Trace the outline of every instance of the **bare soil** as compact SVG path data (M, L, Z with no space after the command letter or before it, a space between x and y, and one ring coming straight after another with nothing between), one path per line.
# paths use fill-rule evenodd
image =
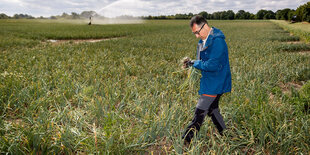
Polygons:
M306 56L310 56L310 51L300 51L302 52L298 52L298 54Z
M286 94L290 94L291 92L291 88L295 88L293 89L299 90L302 86L304 84L300 83L293 82L290 82L286 83L282 83L279 85L282 90L282 92Z
M145 154L149 154L156 155L159 154L169 154L169 151L170 153L173 145L167 142L167 140L165 136L163 139L158 142L158 144L151 146L148 148L148 153Z
M305 42L300 41L289 41L285 43L290 44L301 44ZM296 52L299 54L309 56L310 55L310 51L299 51L301 52Z
M58 40L50 39L46 41L53 44L59 44L71 42L74 43L83 43L85 42L94 43L102 41L113 40L115 40L123 37L112 37L114 38L109 38L93 39L72 39Z
M289 41L285 43L290 44L300 44L304 42L299 41Z

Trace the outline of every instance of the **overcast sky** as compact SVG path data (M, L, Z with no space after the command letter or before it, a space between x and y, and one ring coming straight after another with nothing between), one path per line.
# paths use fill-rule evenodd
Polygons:
M123 15L141 16L156 15L173 15L177 13L198 13L202 11L207 11L208 13L212 13L216 11L233 10L235 13L239 10L243 10L255 13L261 9L265 9L274 11L286 8L296 9L300 4L305 4L309 0L239 0L235 1L229 0L0 0L0 13L4 13L10 16L12 16L17 13L28 14L37 17L41 16L48 17L52 15L60 15L64 12L71 14L71 12L81 13L83 11L95 11L99 14L108 17L113 17Z

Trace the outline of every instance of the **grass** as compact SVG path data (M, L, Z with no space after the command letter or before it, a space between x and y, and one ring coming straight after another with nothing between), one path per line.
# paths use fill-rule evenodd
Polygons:
M197 40L191 33L187 21L180 20L168 21L148 21L142 24L108 25L91 25L45 22L34 20L0 20L0 60L0 153L23 154L37 153L48 154L126 154L135 154L157 152L173 154L199 154L204 153L233 154L277 154L309 154L309 126L310 118L303 108L308 99L306 88L301 91L292 89L292 96L284 94L279 88L279 84L295 81L308 81L309 57L289 52L283 52L277 48L284 43L270 39L283 36L286 32L270 21L208 21L211 25L219 28L224 32L229 49L233 86L232 92L224 95L220 105L223 116L228 128L222 137L217 134L211 120L207 118L198 136L189 147L184 147L181 138L184 129L192 118L195 105L199 97L197 93L199 85L198 83L187 84L190 72L181 69L180 59L186 56L195 58ZM92 43L73 44L69 42L57 45L43 42L47 39L107 38L116 36L125 36L118 39Z
M310 45L308 44L301 43L299 44L282 44L278 46L279 50L286 51L292 51L290 52L299 51L308 51L309 53L310 49Z
M280 35L270 38L272 41L277 41L286 42L293 41L291 42L298 41L301 39L297 36L289 36L285 33L281 34L283 35L278 34Z
M273 22L280 26L286 30L292 33L297 36L300 36L305 42L309 42L310 40L310 24L306 22L298 23L293 23L293 24L286 21L278 20L272 20L272 22Z

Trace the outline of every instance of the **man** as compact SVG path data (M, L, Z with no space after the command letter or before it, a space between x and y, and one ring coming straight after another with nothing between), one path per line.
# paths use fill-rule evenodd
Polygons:
M218 130L221 135L226 126L220 113L218 104L222 94L231 91L231 76L228 53L228 49L225 41L225 37L223 33L218 29L214 27L210 27L205 19L201 16L195 16L191 19L190 24L193 34L198 38L200 38L197 48L197 60L187 61L184 62L186 67L192 66L200 70L201 70L202 77L200 80L200 88L199 92L200 97L196 106L194 117L192 121L188 126L185 133L182 137L186 142L190 142L193 137L195 133L199 131L202 124L206 115L210 116L214 124Z

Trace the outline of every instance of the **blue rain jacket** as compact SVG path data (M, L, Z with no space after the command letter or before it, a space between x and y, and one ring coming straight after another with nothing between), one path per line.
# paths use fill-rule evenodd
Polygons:
M197 48L197 59L192 66L202 71L201 72L202 76L200 80L200 86L199 95L204 94L211 94L209 95L222 94L231 91L231 75L229 61L227 44L226 43L224 34L218 29L213 27L206 42L204 46L202 40L199 41Z

